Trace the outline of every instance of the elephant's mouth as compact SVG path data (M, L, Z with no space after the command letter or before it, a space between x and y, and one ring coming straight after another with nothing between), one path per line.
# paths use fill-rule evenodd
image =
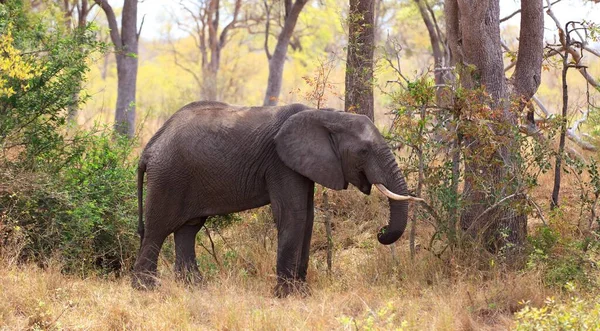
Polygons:
M361 192L367 195L370 195L371 191L372 184L368 181L366 174L362 171L360 171L358 175L358 179L359 183L358 188Z

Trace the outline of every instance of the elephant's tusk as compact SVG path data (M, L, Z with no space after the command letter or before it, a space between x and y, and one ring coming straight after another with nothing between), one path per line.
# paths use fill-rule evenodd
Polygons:
M414 202L420 201L424 201L424 199L416 197L411 196L399 195L392 192L388 189L382 184L375 184L375 185L384 195L393 200L404 201L416 201Z

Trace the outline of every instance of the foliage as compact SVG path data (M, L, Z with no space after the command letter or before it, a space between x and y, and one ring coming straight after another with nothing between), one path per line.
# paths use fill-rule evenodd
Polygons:
M569 284L577 284L588 289L595 285L594 274L594 261L597 256L598 245L587 241L579 241L568 239L568 237L560 234L553 226L540 226L533 234L529 236L529 241L531 245L531 251L528 257L527 266L528 270L538 269L543 271L543 281L545 285L557 288L563 288Z
M135 164L129 160L132 143L124 138L113 138L111 131L107 130L96 135L85 132L79 133L75 144L62 151L62 156L68 155L68 162L60 169L44 168L44 172L30 173L27 179L18 181L27 174L13 172L4 174L3 182L14 184L15 189L0 195L0 211L4 225L0 232L5 245L16 247L19 260L34 261L44 266L50 258L59 259L64 271L85 274L93 270L118 271L132 265L138 243L136 231L137 207L135 176Z
M389 94L395 118L387 139L400 147L406 147L398 155L410 182L416 183L416 193L425 197L429 208L419 210L416 215L420 219L433 221L434 231L427 248L438 256L449 247L464 246L472 241L471 236L464 237L462 233L493 239L482 243L483 247L499 253L502 258L508 257L507 250L513 248L511 242L512 230L488 221L494 214L510 204L523 213L530 214L538 206L530 197L532 191L539 186L539 178L551 169L551 159L555 154L547 144L557 134L556 121L548 121L548 130L532 137L518 129L524 119L516 114L507 115L515 118L515 123L496 120L507 116L501 108L493 109L490 95L483 89L465 89L459 83L459 79L438 91L429 73L409 79L396 68L399 77L397 81L399 88ZM492 207L475 215L469 215L471 223L464 223L464 212L469 209L463 192L458 188L466 180L467 165L480 169L495 169L491 162L499 162L495 155L513 155L514 162L503 166L505 178L494 179L496 175L483 172L469 177L471 185L486 193L484 197ZM389 60L390 65L395 66L394 62ZM463 237L469 240L459 242ZM459 221L462 228L459 232ZM455 77L459 74L453 71Z
M86 95L77 95L88 66L87 61L94 52L103 50L102 45L95 40L95 29L91 24L83 29L65 30L52 6L34 13L22 1L12 1L0 5L1 61L12 69L0 71L3 93L0 97L0 146L5 157L0 165L0 178L4 184L0 189L0 238L4 249L13 248L18 259L34 261L43 265L51 259L58 258L65 271L85 273L95 270L116 271L131 264L137 240L134 229L136 210L134 164L129 158L133 143L113 136L111 131L105 129L67 132L67 109L86 101Z
M383 307L376 311L369 310L363 318L354 318L346 316L339 317L339 321L343 324L345 329L350 330L366 330L364 331L385 329L386 330L395 330L399 331L408 329L408 322L404 320L398 324L396 321L396 316L393 304L390 302Z
M18 160L20 166L31 168L35 166L35 158L44 157L48 151L59 149L64 142L60 130L66 122L67 108L75 106L86 99L85 95L76 97L85 74L88 70L87 61L94 51L102 50L102 44L95 41L94 25L70 32L65 30L50 9L36 13L31 12L22 1L10 1L5 4L0 4L0 48L0 65L11 69L0 71L0 113L0 148L3 155L11 154L11 160Z
M539 308L531 307L529 302L524 302L525 306L519 311L515 315L517 321L516 330L596 330L600 328L600 301L596 298L587 299L574 297L563 303L559 303L553 298L548 298L543 307Z
M14 48L14 39L12 35L12 24L8 24L5 31L0 37L0 51L2 54L2 58L0 58L0 70L4 75L6 77L0 77L0 96L5 97L10 97L16 93L14 89L11 85L9 81L10 80L20 83L19 89L26 91L29 87L29 85L24 83L28 80L40 75L39 70L36 70L35 63L28 62L23 59L18 50Z

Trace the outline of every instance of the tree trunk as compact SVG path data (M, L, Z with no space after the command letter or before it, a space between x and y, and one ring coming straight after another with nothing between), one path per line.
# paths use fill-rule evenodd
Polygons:
M463 139L468 148L465 152L465 181L463 195L464 207L460 222L463 229L468 233L483 240L491 248L521 248L526 238L526 215L518 209L518 204L522 201L521 184L518 179L519 165L517 155L519 146L513 139L498 146L488 159L483 159L479 156L484 149L494 148L484 144L475 137L470 136ZM509 95L503 68L499 22L499 0L488 0L475 2L464 0L448 0L446 4L446 11L448 38L453 60L459 68L462 86L466 88L477 88L482 86L491 97L490 108L497 116L491 119L490 129L497 137L506 136L516 129L517 119L510 108ZM526 57L515 76L514 86L518 97L528 101L538 87L541 67L543 22L541 0L522 1L523 16L521 23L521 34L531 34L526 38L522 38L519 47L519 55Z
M134 136L135 132L136 106L135 102L136 96L136 87L138 64L138 42L137 19L137 0L125 0L122 12L122 27L119 34L115 13L106 0L95 0L101 7L105 13L109 24L111 40L115 47L115 55L117 64L118 84L118 92L115 115L115 131L130 138Z
M119 134L126 135L130 138L134 136L135 132L136 107L135 103L136 91L136 86L138 63L137 58L130 55L117 55L118 92L115 117L115 129Z
M434 59L434 76L436 85L440 85L444 84L442 67L444 67L444 63L445 53L443 47L442 37L437 29L437 26L434 22L434 17L428 11L426 1L428 0L414 0L416 3L427 30L432 48L432 51ZM438 101L442 98L438 95ZM437 89L438 92L440 89Z
M374 122L373 77L374 30L374 0L350 0L350 5L348 21L349 28L347 54L347 60L345 82L345 111L359 113L367 116Z
M290 40L300 14L304 6L308 0L296 0L288 11L288 2L286 2L286 19L282 30L279 35L275 49L269 61L269 74L263 106L274 106L278 104L282 83L282 78L285 61Z
M62 9L64 13L64 23L67 29L72 32L73 29L84 29L87 24L87 16L91 9L87 0L78 0L73 3L66 1L62 2ZM67 111L68 115L67 117L68 121L75 124L76 120L79 103L79 96L81 89L81 81L77 90L77 91L73 93L71 97L73 101L71 105L69 105ZM74 12L77 8L77 20L74 21L75 17Z

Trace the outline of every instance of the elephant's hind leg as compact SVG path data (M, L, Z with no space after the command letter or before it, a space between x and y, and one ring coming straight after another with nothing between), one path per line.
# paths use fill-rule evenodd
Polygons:
M201 275L196 262L195 245L196 236L204 224L207 218L206 217L202 217L189 222L182 226L174 232L176 258L175 265L175 273L178 279L191 283L195 283L201 281Z
M156 285L157 275L157 264L160 251L166 237L175 231L177 223L174 221L180 218L177 213L175 205L155 202L163 198L149 191L147 199L146 217L144 235L139 253L134 266L132 282L132 286L137 289L151 289Z
M160 250L163 243L169 233L146 233L141 246L140 251L135 263L132 279L132 286L136 289L151 289L155 287L157 275L157 263Z

